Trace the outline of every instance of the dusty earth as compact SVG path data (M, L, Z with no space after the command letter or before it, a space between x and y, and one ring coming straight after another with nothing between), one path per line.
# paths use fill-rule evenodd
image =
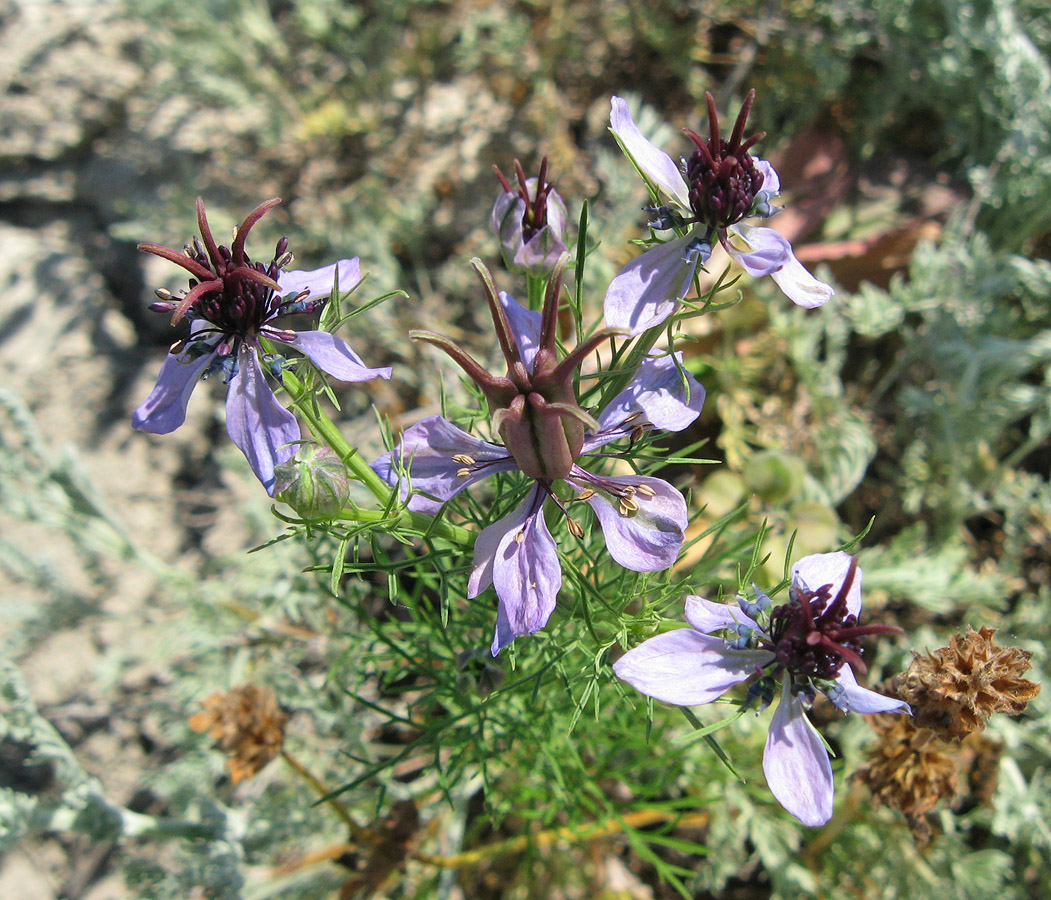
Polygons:
M147 74L136 59L143 26L124 18L118 3L0 2L0 230L0 361L8 375L0 389L0 442L9 465L0 492L0 652L15 660L42 715L54 725L114 801L141 809L163 740L152 730L147 708L167 686L152 650L181 612L146 567L117 553L84 553L84 535L69 538L76 521L66 496L47 489L75 476L141 551L190 573L213 553L251 545L241 510L259 503L255 484L242 472L217 466L213 454L221 434L221 404L214 396L194 398L186 427L162 440L131 431L128 416L150 389L164 354L165 326L144 313L153 286L172 284L171 273L136 252L133 241L114 237L115 226L180 149L149 128L134 104ZM24 841L0 855L0 897L25 900L125 898L123 879L111 869L112 846L91 847L84 839L47 837ZM0 742L0 785L26 791L48 790L48 775L33 766L27 747L7 740ZM32 447L26 429L37 431Z

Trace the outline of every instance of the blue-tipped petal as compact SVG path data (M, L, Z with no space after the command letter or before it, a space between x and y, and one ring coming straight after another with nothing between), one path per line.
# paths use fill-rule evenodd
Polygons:
M371 468L390 485L400 484L401 497L408 497L410 486L414 492L407 503L411 510L434 513L448 500L467 487L498 472L515 470L517 465L504 447L477 439L458 428L440 416L430 416L407 429L394 452L385 454L372 463ZM456 460L455 456L470 457L474 464ZM407 469L408 479L401 475ZM469 470L467 474L460 474L465 468Z
M512 296L505 292L500 292L498 296L499 301L505 312L522 361L529 373L533 372L534 361L539 345L542 326L542 317L540 312L530 310L518 303Z
M677 163L668 155L643 136L630 114L626 100L613 96L611 102L610 129L625 152L643 175L668 199L674 202L679 209L692 215L689 199L689 189Z
M294 347L312 360L320 369L338 380L346 382L358 382L370 380L378 377L389 379L393 370L389 367L369 368L353 350L341 339L325 331L297 331L293 340L279 341Z
M712 602L698 596L691 595L686 597L685 608L685 615L691 626L701 632L708 634L728 628L733 629L739 624L751 629L758 629L757 623L743 612L737 605Z
M340 292L347 292L361 281L359 258L342 259L336 263L313 270L295 270L279 273L277 280L283 297L293 294L297 294L303 290L310 291L304 301L308 301L329 296L332 292L337 272Z
M911 709L907 703L896 698L887 696L860 686L857 682L850 665L844 664L837 676L836 681L840 689L833 698L832 694L827 695L837 707L844 712L853 712L865 714L880 713L902 713L911 715Z
M691 706L709 703L754 674L773 657L771 653L755 650L732 650L719 638L701 634L688 627L654 636L624 654L613 666L614 673L645 695L679 706Z
M608 327L622 329L634 336L662 323L677 310L682 299L689 290L698 265L703 265L707 260L710 249L698 244L696 232L652 247L628 263L610 283L604 302L604 316Z
M154 434L167 434L181 426L185 420L188 401L197 381L216 356L213 350L192 359L186 351L178 355L169 353L166 357L153 390L132 415L132 427L138 430Z
M228 435L244 454L254 472L269 494L273 493L275 485L274 466L293 457L296 450L295 442L300 439L300 429L295 416L279 404L262 371L254 348L242 343L239 354L237 371L230 382L226 405Z
M601 524L608 552L623 567L640 572L659 571L670 567L678 556L688 519L686 505L682 493L663 480L642 476L627 476L595 479L576 466L567 480L582 490L595 491L588 501ZM615 489L642 486L651 493L636 492L630 498L638 507L627 515L622 514L619 495L603 489L603 482Z
M630 433L635 427L649 425L663 430L679 432L689 426L699 415L705 399L705 389L692 375L682 369L682 353L676 352L674 356L667 354L652 354L644 360L624 390L613 399L601 413L598 420L599 428L597 433L586 438L582 452L586 453L595 448Z
M804 557L796 562L792 567L792 581L813 592L826 585L831 585L830 597L834 598L839 592L851 563L851 555L842 551L831 553L815 554ZM846 602L848 612L856 617L860 615L862 604L862 570L857 566L847 595Z
M495 587L501 611L491 650L494 657L517 636L535 632L545 625L554 609L562 578L557 549L543 516L543 489L536 484L522 504L511 513L484 529L476 539L474 551L474 568L469 579L468 597L476 597L491 584Z
M756 277L770 276L789 299L797 305L806 308L815 308L827 302L835 292L831 286L816 279L796 258L787 239L774 229L766 227L756 227L739 224L730 227L729 231L744 240L752 250L746 252L730 247L731 255L743 266L748 273Z
M825 824L832 817L834 788L833 777L828 754L819 734L806 717L802 701L792 694L790 680L786 677L780 703L774 714L763 755L763 768L771 792L784 808L804 824L812 827Z

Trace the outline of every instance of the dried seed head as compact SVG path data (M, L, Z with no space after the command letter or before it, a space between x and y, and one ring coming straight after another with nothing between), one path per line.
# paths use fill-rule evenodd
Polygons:
M908 820L914 837L919 845L927 844L932 832L924 816L942 803L948 803L956 796L958 788L958 765L948 747L929 730L920 728L907 716L877 714L866 718L879 738L879 742L868 754L868 762L853 774L852 779L867 786L876 801L904 814Z
M901 812L906 818L915 843L921 847L928 845L935 834L927 814L940 804L946 804L955 796L958 784L957 765L949 753L943 752L946 745L926 729L916 729L909 719L902 717L870 716L870 723L881 735L880 745L869 753L870 762L855 773L851 779L867 786L875 800ZM872 719L885 720L878 723Z
M191 716L189 724L194 731L208 733L228 756L227 766L234 784L253 775L280 753L283 745L284 729L289 717L279 706L272 688L246 684L225 692L216 692L203 701L204 711Z
M933 730L945 740L959 739L970 733L983 730L989 717L994 713L1020 714L1030 700L1040 692L1040 685L1020 676L1031 667L1031 651L997 645L992 641L997 630L984 627L977 632L969 627L966 635L952 635L948 646L922 656L917 655L906 672L895 680L894 691L911 705L916 725Z

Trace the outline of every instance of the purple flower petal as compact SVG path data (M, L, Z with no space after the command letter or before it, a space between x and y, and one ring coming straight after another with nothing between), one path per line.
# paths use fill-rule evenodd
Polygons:
M842 585L852 557L844 551L834 553L816 554L804 557L796 562L792 568L792 580L810 591L815 591L826 585L832 585L831 597L835 597ZM860 615L862 603L862 573L859 566L855 571L853 580L847 595L847 610L856 617Z
M215 357L214 349L192 360L187 352L177 355L169 353L166 357L153 390L132 415L132 427L138 430L154 434L167 434L179 427L185 420L188 401L198 379Z
M269 494L273 493L275 482L274 465L287 461L295 454L296 448L292 443L300 440L300 429L295 416L280 405L266 381L254 349L246 343L242 343L239 351L237 372L230 382L226 405L227 429L230 437L244 454L254 472Z
M499 602L498 623L491 650L494 657L516 636L535 632L545 625L554 609L562 578L556 545L547 527L543 514L544 492L540 485L535 485L522 504L509 514L486 528L477 537L474 550L474 567L468 583L468 597L476 597L490 584L494 584Z
M829 698L842 712L854 712L866 714L885 712L898 712L911 715L911 709L907 703L894 697L889 697L862 687L858 683L850 666L845 663L835 679L842 690L836 695L829 694Z
M491 214L491 226L493 231L500 239L502 247L509 251L512 258L521 247L523 241L522 234L522 222L526 209L526 203L517 192L501 190L496 199Z
M668 568L675 562L682 544L688 519L685 501L681 493L666 482L652 477L632 476L601 478L592 476L575 464L568 480L582 490L590 489L595 492L587 501L599 520L610 556L623 567L639 572L658 571ZM642 486L653 493L636 492L629 498L638 505L638 510L621 515L621 499L613 492L619 489Z
M277 280L281 288L281 296L286 297L290 294L296 294L305 289L309 291L306 301L329 296L332 292L337 272L340 292L347 292L361 281L359 258L342 259L336 263L313 270L296 270L279 273Z
M763 174L763 181L760 191L772 197L780 193L780 186L779 177L771 163L766 160L753 156L754 167Z
M642 135L630 114L626 101L618 97L612 97L611 106L610 129L624 151L643 175L663 194L683 211L690 214L689 190L677 163L667 154L658 148Z
M730 253L752 277L763 277L771 275L783 267L792 257L792 249L787 239L774 229L762 227L749 229L755 242L749 242L754 249L747 251L739 250L731 245L729 249ZM732 226L730 230L735 234L740 234L741 226Z
M562 253L566 252L565 237L567 211L564 202L556 191L549 190L545 203L546 224L526 243L522 226L527 204L518 193L503 191L496 197L491 216L492 228L500 239L502 256L511 270L523 270L535 274L543 274L551 270ZM536 197L538 178L528 178L526 182L526 189L531 197Z
M774 657L767 651L730 649L722 639L700 634L689 627L653 636L628 652L613 664L614 673L642 693L668 703L681 706L701 705L713 701L735 685L747 679Z
M698 265L703 265L707 258L703 251L689 245L696 240L696 232L652 247L628 263L609 285L604 302L604 315L608 327L624 329L634 336L662 323L678 309L682 297L688 292Z
M586 453L596 447L629 433L638 426L650 425L668 431L681 431L692 423L699 415L705 399L705 390L691 374L685 372L686 386L683 382L682 354L677 352L673 358L670 354L656 354L648 356L639 367L627 387L610 402L599 417L599 432L587 438L582 452Z
M549 222L515 252L515 263L525 269L539 273L552 271L561 254L565 252L565 222L570 216L556 189L548 190L548 199L544 201L544 213ZM526 179L526 186L530 193L530 197L536 197L536 178Z
M542 325L542 314L538 311L532 311L524 307L506 292L499 292L499 300L504 309L521 358L527 370L531 373L539 344Z
M757 623L748 616L735 604L716 603L697 596L686 596L685 613L687 620L692 627L703 633L708 634L740 624L753 629L758 628Z
M763 756L763 768L771 792L786 810L806 825L817 826L825 824L832 816L834 787L831 767L827 752L819 735L806 717L801 699L791 694L790 680L786 677L780 703L773 717Z
M389 379L393 370L389 367L367 368L361 359L341 338L324 331L303 331L295 333L295 338L290 341L281 341L299 350L312 360L320 369L338 380L346 382L358 382L370 380L377 377Z
M568 251L564 242L568 214L564 203L558 192L552 189L548 193L545 203L546 225L530 239L518 248L513 258L517 266L538 274L549 272L557 262L562 253ZM531 196L536 196L537 178L528 178L525 186ZM518 241L523 240L520 227Z
M793 253L790 243L776 230L766 227L756 227L740 224L729 227L730 232L740 237L753 249L749 252L744 252L731 247L730 252L751 275L758 277L769 275L795 304L805 308L815 308L827 302L834 293L832 287L818 280L801 265Z
M470 485L484 479L497 472L515 470L517 466L504 447L479 440L458 428L440 416L430 416L407 429L395 451L385 454L372 463L371 468L390 485L400 483L401 497L406 498L410 488L423 494L414 493L407 504L411 510L434 513L448 500ZM453 456L468 456L476 462L467 467L464 462L454 460ZM401 472L408 469L408 479L401 478ZM459 475L464 468L471 469L470 474Z

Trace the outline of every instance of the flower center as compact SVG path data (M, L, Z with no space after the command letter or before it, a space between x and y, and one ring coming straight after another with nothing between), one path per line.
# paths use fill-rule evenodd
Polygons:
M726 140L721 140L719 148L708 146L708 154L697 150L687 162L687 175L691 208L699 220L715 228L724 228L736 223L748 215L763 181L763 174L755 169L752 158L747 152L738 156L730 154Z
M186 315L209 323L213 328L195 330L195 339L209 333L232 337L233 341L224 345L228 354L239 339L252 338L271 320L281 315L311 311L309 303L298 302L306 298L306 292L286 302L281 296L278 280L281 269L293 260L286 237L278 241L273 259L268 265L252 262L245 250L245 242L252 227L268 211L281 201L276 198L262 203L249 214L237 229L230 247L216 243L207 220L203 200L197 199L197 215L200 234L181 252L152 243L139 244L139 250L163 257L190 272L189 290L178 300L168 291L158 291L159 302L151 306L152 311L173 313L173 325Z
M743 140L745 125L756 92L751 91L745 99L728 141L720 136L718 119L712 95L707 94L710 137L706 139L687 129L683 131L698 147L686 164L686 179L688 183L690 205L698 221L707 225L711 232L720 231L748 216L764 180L763 173L755 167L749 148L766 135L760 133Z
M857 570L856 557L852 559L839 591L832 599L832 585L825 585L814 591L792 585L789 603L771 609L770 634L777 663L794 676L803 679L834 679L845 661L866 670L860 656L856 617L847 610L847 598Z

